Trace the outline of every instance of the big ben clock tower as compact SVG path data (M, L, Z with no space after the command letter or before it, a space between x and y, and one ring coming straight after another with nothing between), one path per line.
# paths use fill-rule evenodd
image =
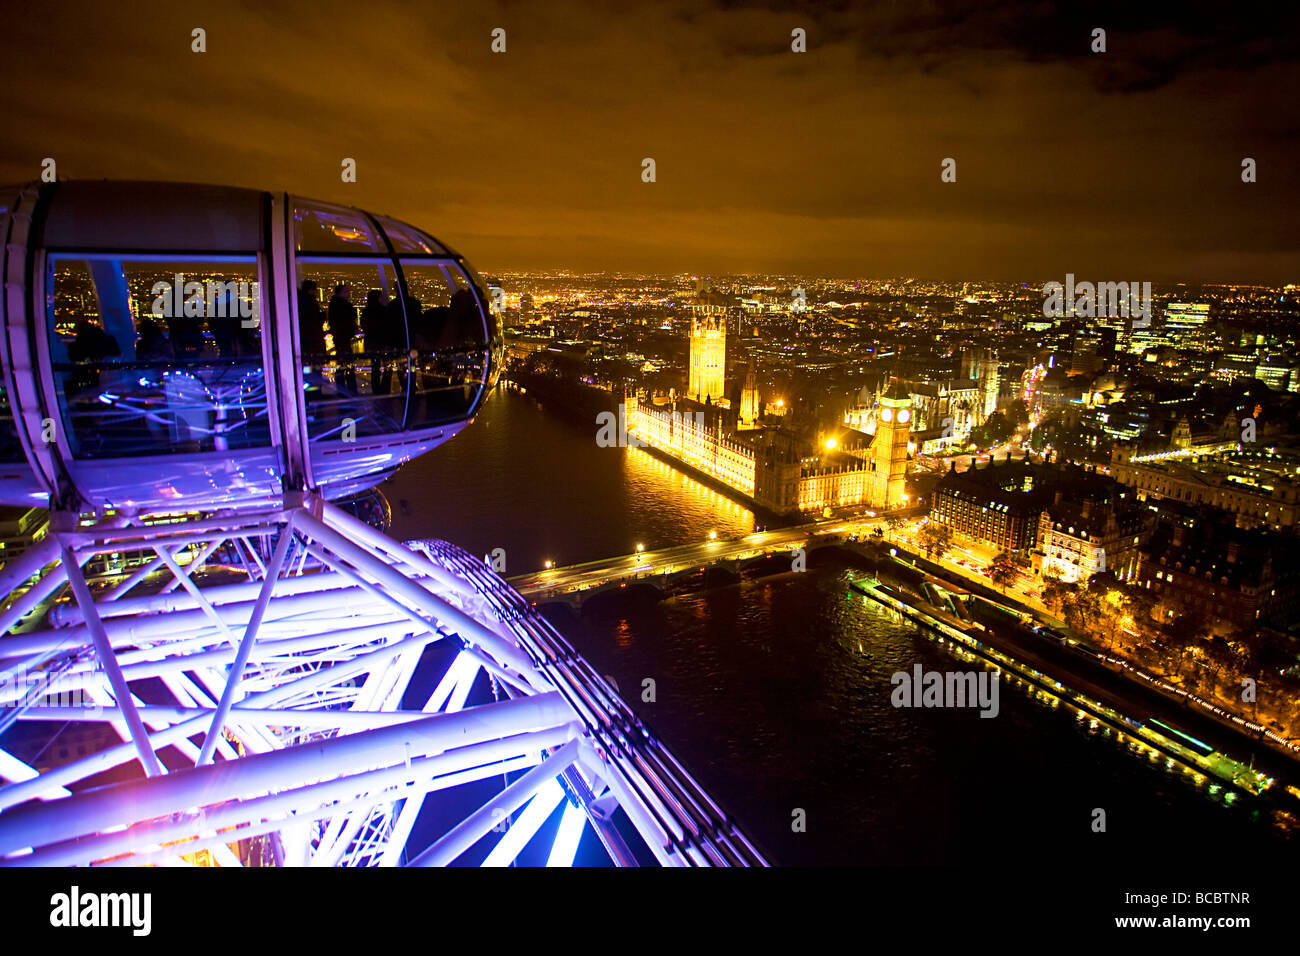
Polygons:
M875 432L870 449L869 467L870 471L870 507L876 510L894 508L903 504L904 485L907 468L908 446L912 421L911 397L900 383L894 382L880 399Z

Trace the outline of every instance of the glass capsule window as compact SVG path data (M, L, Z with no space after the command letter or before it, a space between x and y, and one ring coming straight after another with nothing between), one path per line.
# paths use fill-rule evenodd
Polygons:
M298 328L310 441L349 440L356 437L392 433L402 429L409 390L409 350L405 312L394 266L389 262L362 262L343 260L298 260L296 281Z
M385 217L375 217L392 246L394 251L401 254L447 255L447 250L442 245L422 231L408 224Z
M435 263L403 259L401 265L410 296L407 312L410 332L411 392L407 410L406 428L413 429L432 427L462 418L468 414L485 384L489 366L488 328L485 316L465 274L454 262Z
M51 365L67 441L75 458L112 458L228 450L270 444L261 338L262 305L255 257L137 259L59 254L49 258L46 277L46 316Z
M338 254L343 253L368 254L386 254L387 246L369 218L361 211L345 207L295 200L293 208L293 233L297 252Z
M505 355L504 330L504 321L499 300L494 297L487 284L480 275L469 263L462 260L461 265L489 307L487 318L488 324L488 340L491 352L489 358L490 362L488 388L495 386L504 363Z

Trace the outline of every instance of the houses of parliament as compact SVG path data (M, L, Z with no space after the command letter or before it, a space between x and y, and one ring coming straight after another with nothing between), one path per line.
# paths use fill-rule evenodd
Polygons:
M901 386L886 390L876 401L873 435L847 427L808 434L788 426L788 409L780 402L762 402L753 362L749 363L737 408L725 396L727 328L725 310L709 308L707 292L691 321L687 392L650 395L643 389L625 397L627 433L665 455L727 485L761 507L777 514L797 514L856 506L885 510L905 503L904 483L908 466L908 446L912 425L912 397Z

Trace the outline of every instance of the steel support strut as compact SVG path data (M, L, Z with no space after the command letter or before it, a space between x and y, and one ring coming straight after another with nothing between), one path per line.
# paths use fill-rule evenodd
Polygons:
M0 731L0 865L265 862L335 865L570 863L579 847L602 848L617 865L653 860L666 865L766 865L763 857L613 690L516 591L473 556L442 541L399 544L310 494L281 507L165 522L121 519L88 527L64 517L50 538L0 574L12 591L0 611L0 704L12 707L13 732ZM53 739L34 751L19 732L33 720L45 727L77 727L82 752L69 759ZM97 557L141 554L139 565L111 573ZM210 559L225 552L241 557L240 574ZM47 624L15 630L38 611ZM589 826L598 840L581 842Z

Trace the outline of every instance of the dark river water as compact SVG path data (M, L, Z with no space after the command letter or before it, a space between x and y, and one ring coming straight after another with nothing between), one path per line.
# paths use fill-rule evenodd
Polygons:
M1273 813L1250 797L1133 751L1111 732L1046 694L1003 680L996 718L981 718L977 709L893 707L891 675L921 665L924 671L984 670L847 588L857 569L834 550L814 552L808 571L758 579L653 603L632 596L593 601L579 617L558 607L547 613L580 652L615 680L629 702L778 864L959 865L1042 872L1104 871L1117 878L1138 867L1184 866L1224 884L1235 874L1258 877L1261 867L1293 866L1297 841ZM747 509L637 449L598 448L594 429L563 420L517 392L497 391L475 423L446 446L410 464L386 486L397 538L444 537L480 555L503 547L509 576L536 569L547 560L568 564L658 547L749 532L755 519ZM654 681L654 701L641 699L645 680ZM1093 832L1097 811L1104 811L1105 832Z

